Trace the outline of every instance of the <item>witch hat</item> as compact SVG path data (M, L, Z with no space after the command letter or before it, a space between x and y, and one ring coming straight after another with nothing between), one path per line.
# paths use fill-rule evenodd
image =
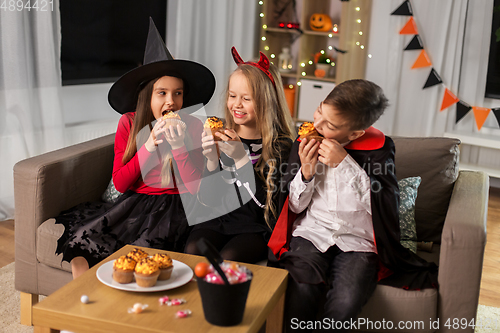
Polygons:
M151 17L144 57L143 65L128 72L119 78L111 87L108 94L108 99L109 103L113 109L122 114L129 112L135 111L139 91L144 87L146 83L154 79L164 76L172 76L182 79L184 83L184 92L183 109L200 103L207 104L211 98L215 90L216 83L215 78L211 71L206 67L193 61L174 59L166 47ZM194 112L194 107L190 109Z

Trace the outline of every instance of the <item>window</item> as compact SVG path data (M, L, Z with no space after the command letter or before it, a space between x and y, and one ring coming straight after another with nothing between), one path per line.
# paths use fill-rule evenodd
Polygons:
M492 23L492 28L490 44L490 49L489 56L487 77L486 84L485 97L490 98L500 99L500 41L497 42L497 33L500 37L500 0L494 0L494 9Z
M128 71L142 64L149 24L149 18L151 16L165 41L167 0L159 0L138 1L130 0L60 0L61 26L61 58L62 80L63 85L114 82L119 77Z

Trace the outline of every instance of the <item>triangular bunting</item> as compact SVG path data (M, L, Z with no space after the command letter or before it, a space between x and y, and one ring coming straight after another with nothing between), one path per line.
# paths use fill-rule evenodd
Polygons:
M399 34L406 34L417 35L418 33L416 24L413 17L410 17L410 18L403 28L400 30Z
M491 110L490 108L478 107L472 107L474 114L475 119L478 130L480 130L482 127Z
M399 6L395 11L391 13L391 15L410 16L414 15L413 14L411 5L409 1L410 0L407 0Z
M460 100L447 88L446 87L442 102L441 106L440 111L442 111L452 105L458 102Z
M432 65L429 59L425 50L422 50L417 59L411 68L412 69L426 67L428 67Z
M433 67L423 88L423 89L436 85L442 83L442 81L440 77Z
M457 104L456 115L456 123L458 123L472 108L472 107L465 103L461 101L460 100Z
M500 108L494 108L496 109L492 109L492 111L494 114L498 124L500 127Z
M416 50L423 49L423 45L419 35L415 35L413 38L404 50Z

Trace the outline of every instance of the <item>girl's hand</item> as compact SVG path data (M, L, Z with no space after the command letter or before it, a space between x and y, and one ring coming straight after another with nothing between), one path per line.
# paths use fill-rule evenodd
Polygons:
M334 168L338 166L343 160L347 155L346 151L339 142L333 139L324 139L319 148L319 161L324 164L330 167Z
M180 148L184 146L185 133L182 128L181 125L177 125L175 128L172 125L165 128L164 129L164 134L172 149L176 149Z
M160 137L160 134L164 132L164 130L163 126L165 125L165 121L163 120L159 120L161 121L157 121L153 128L153 130L151 131L147 141L146 140L145 146L148 151L151 152L155 150L157 145L163 142L163 140L158 138Z
M314 138L309 141L305 138L300 141L298 153L301 163L301 169L302 175L306 181L310 181L313 177L315 175L317 162L318 162L318 155L319 143Z
M214 134L223 140L219 144L219 149L236 162L234 163L238 165L249 160L248 156L240 139L236 132L232 129L226 129L224 134L218 132Z
M211 132L209 128L210 134L209 134L204 130L202 133L202 146L203 150L202 152L208 160L208 161L212 162L216 162L218 163L219 156L218 155L217 149L217 145Z

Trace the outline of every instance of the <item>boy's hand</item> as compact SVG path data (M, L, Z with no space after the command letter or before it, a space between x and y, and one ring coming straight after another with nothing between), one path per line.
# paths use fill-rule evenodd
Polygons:
M307 182L312 179L316 171L316 167L318 160L318 149L320 145L314 138L309 141L305 138L299 143L299 156L301 163L301 167L302 175Z
M318 154L319 152L319 156L318 160L322 163L330 167L334 168L339 165L347 155L346 151L339 142L333 139L324 139L319 147Z

